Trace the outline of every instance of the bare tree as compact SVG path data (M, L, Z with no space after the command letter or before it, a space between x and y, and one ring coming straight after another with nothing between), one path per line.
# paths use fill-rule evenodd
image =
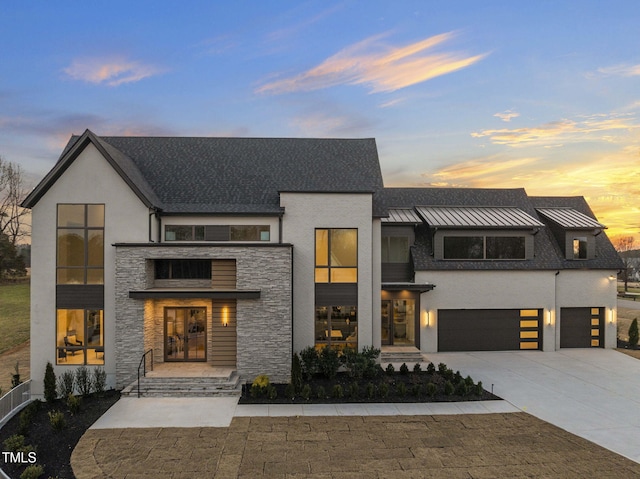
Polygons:
M20 206L21 202L26 196L28 191L24 183L23 172L19 165L7 161L0 157L0 234L5 234L14 246L18 239L29 235L26 222L29 214L28 210Z
M628 290L628 284L629 274L632 267L632 260L631 255L627 254L623 254L634 250L634 243L635 241L633 236L619 236L612 239L615 249L620 253L620 256L624 264L624 270L622 271L622 275L624 283L624 291L627 292Z

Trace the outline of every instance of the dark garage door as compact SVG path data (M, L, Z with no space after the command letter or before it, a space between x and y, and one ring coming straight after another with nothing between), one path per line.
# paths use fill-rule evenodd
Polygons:
M524 310L438 310L438 351L488 351L534 349L541 349L542 344L540 327L541 319L541 310L535 309Z
M560 348L579 348L604 347L602 333L604 308L561 308L560 339Z

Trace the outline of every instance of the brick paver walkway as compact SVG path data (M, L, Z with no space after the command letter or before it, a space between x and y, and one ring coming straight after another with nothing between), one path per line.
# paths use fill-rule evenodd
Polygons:
M640 478L640 465L525 413L504 414L428 416L236 417L228 428L105 429L87 431L72 454L72 466L77 479L102 478L163 478L176 479L213 478L312 478L389 479L440 478L444 479L519 478Z

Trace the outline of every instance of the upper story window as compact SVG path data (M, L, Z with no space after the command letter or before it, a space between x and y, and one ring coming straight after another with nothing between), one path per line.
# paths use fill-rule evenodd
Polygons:
M501 259L522 260L526 259L525 236L479 236L445 236L443 239L443 259L468 260L499 260Z
M212 279L212 264L211 260L176 260L171 259L167 260L155 260L155 279Z
M270 225L165 225L165 241L270 241Z
M357 229L316 229L315 234L315 283L357 283Z
M104 220L105 208L104 204L58 204L57 209L57 284L104 284Z
M587 237L574 237L572 241L573 259L588 259L588 242Z
M382 263L409 263L409 237L405 236L382 236Z

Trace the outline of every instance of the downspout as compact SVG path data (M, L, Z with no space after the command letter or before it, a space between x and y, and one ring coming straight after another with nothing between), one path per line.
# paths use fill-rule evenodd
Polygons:
M554 352L559 348L558 336L559 332L558 323L558 318L560 317L558 303L557 304L558 292L558 287L557 282L560 272L561 271L557 270L554 276L554 314L555 318L554 327L554 334L553 338L554 344Z
M156 209L155 218L156 216L157 224L157 242L160 243L162 242L161 220L160 210Z
M153 210L149 213L148 224L148 239L150 243L153 243L154 242L152 238L152 216L156 214L155 209L151 209Z

